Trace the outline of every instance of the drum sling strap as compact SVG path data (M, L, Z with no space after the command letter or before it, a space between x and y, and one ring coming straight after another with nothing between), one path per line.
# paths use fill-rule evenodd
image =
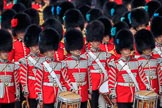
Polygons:
M128 65L126 64L121 60L118 61L118 62L129 75L134 83L137 90L138 92L140 90L137 82L135 78Z
M105 76L105 79L107 79L108 75L107 76L107 72L98 58L90 51L88 53L93 59L94 60L95 60L98 65L101 69Z
M49 64L45 61L44 63L43 61L43 64L50 74L56 81L56 83L57 83L60 90L63 91L63 89L59 80L56 74L52 69Z

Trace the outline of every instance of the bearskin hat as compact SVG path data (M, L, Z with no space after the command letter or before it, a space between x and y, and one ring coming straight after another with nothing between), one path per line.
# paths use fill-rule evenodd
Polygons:
M25 9L24 13L28 14L31 19L31 24L35 24L39 25L39 20L40 22L38 11L32 8L30 8L26 10Z
M8 9L10 10L3 11L1 16L2 18L1 27L4 29L11 29L11 22L12 18L16 15L16 12L12 9Z
M111 31L112 25L110 20L106 17L99 17L98 20L102 22L104 26L105 30L104 32L104 36L108 36L107 35L111 37Z
M17 0L17 3L21 3L27 8L31 8L32 6L32 0Z
M21 3L16 3L18 4L14 4L12 8L14 10L18 13L24 12L26 9L25 5Z
M132 0L122 0L123 5L127 6L127 5L132 3Z
M4 1L2 0L0 2L0 10L2 13L4 6Z
M12 30L13 36L16 36L17 33L20 33L25 32L26 29L29 24L30 26L31 22L30 18L27 14L23 13L19 13L17 14L12 18L11 23Z
M79 9L83 16L85 21L86 21L86 14L91 8L91 7L87 5L84 5L79 8Z
M86 16L86 20L88 23L94 20L95 20L103 15L102 11L100 9L94 8L92 9L91 9L87 12Z
M95 6L96 5L95 7L100 9L104 9L103 8L104 3L108 0L96 0Z
M135 42L136 48L139 54L142 54L144 50L148 49L152 49L152 51L155 47L155 43L154 38L151 32L147 30L143 29L138 31L137 31L135 35Z
M119 52L123 49L127 48L131 50L132 52L133 48L133 44L134 44L133 38L133 34L127 29L123 29L119 31L116 36L114 41L116 49L116 51L119 55L121 53Z
M5 52L10 52L12 49L12 43L13 45L12 40L13 40L11 34L7 31L3 29L0 29L0 51Z
M153 17L160 16L162 16L162 7L160 7L154 12Z
M129 16L131 14L128 10L127 13L126 11L120 19L121 23L122 22L128 23L126 24L130 27L128 28L131 28L131 20Z
M60 4L61 10L59 15L59 19L62 24L63 24L63 19L65 18L63 18L65 13L67 10L75 8L75 5L74 7L73 3L66 1L65 1Z
M100 41L101 42L103 38L104 34L104 29L105 31L104 25L102 24L103 23L97 20L95 20L93 21L87 25L86 30L86 38L87 42Z
M59 42L59 36L60 38L59 34L55 29L51 28L48 28L44 30L40 33L39 40L39 44L38 42L40 53L42 53L42 54L48 51L55 50L55 52L58 48Z
M149 18L153 18L152 17L154 13L161 5L162 4L158 1L150 1L146 4L145 8L148 12L149 16Z
M121 22L121 21L113 25L113 27L111 29L111 35L114 39L116 35L121 29L129 29L129 27L127 23L123 22Z
M147 5L146 4L146 1L144 0L132 0L131 6L132 4L132 9L137 8L143 6Z
M50 18L46 20L42 25L43 29L45 29L50 27L55 29L60 35L59 34L60 38L60 42L62 40L63 34L63 30L62 25L59 20L58 20L55 18Z
M112 16L113 18L115 11L115 7L118 5L114 2L107 2L109 1L105 2L105 3L103 7L103 14L109 18L112 19Z
M45 7L43 11L43 19L44 21L48 19L49 18L55 18L55 6L51 5L50 5L46 7Z
M128 11L128 9L123 5L117 5L115 8L114 16L112 18L113 23L115 24L119 22L120 20L120 19L124 13Z
M32 25L29 26L26 30L24 38L24 42L25 46L29 48L30 47L38 45L38 41L39 35L41 31L41 27L40 27L37 25L32 24Z
M82 14L79 10L75 9L71 9L67 11L66 12L64 16L64 21L65 27L66 29L70 29L72 28L79 27L82 31L84 27L84 18Z
M81 50L83 47L84 43L83 36L82 32L76 29L70 29L72 30L68 30L65 34L64 38L65 48L67 51L68 52L75 50Z
M156 17L155 16L152 20L151 25L151 31L153 34L153 35L155 38L161 36L162 34L162 17L160 16Z
M91 6L92 0L73 0L74 3L77 8L82 7L80 6L86 5Z
M147 12L142 8L138 8L133 10L132 11L130 15L131 19L131 23L132 27L136 27L135 28L141 25L147 25L149 20L149 17Z

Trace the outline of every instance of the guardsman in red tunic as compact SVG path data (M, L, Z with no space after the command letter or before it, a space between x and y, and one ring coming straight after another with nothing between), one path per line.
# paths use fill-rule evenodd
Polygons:
M66 59L62 61L62 75L65 83L65 87L66 87L68 91L74 91L80 95L81 97L81 108L85 108L87 107L88 93L89 84L88 83L88 63L87 59L80 57L81 53L81 49L83 48L84 42L82 32L76 29L71 29L65 33L64 39L65 47L66 51L69 53Z
M107 52L108 53L114 54L115 47L113 43L114 42L110 42L111 38L111 31L112 25L109 19L105 17L101 17L97 20L99 20L103 23L105 28L104 35L102 42L100 45L100 49L103 51Z
M9 32L6 31L1 29L0 32L0 41L1 39L0 46L0 108L14 108L15 106L15 101L18 100L19 100L20 95L18 79L18 75L16 71L17 71L18 67L17 65L12 62L8 61L8 52L12 50L12 37Z
M158 63L158 59L154 58L155 57L151 55L152 51L155 47L155 43L154 38L151 32L147 30L143 29L139 31L135 34L135 37L137 51L142 55L138 58L139 65L140 63L144 72L144 74L142 76L145 74L146 78L145 82L143 83L148 84L149 84L149 85L151 89L155 89L154 90L157 94L161 93L159 91L160 84L162 83L162 80L159 80L160 77L162 77L161 75L160 64ZM158 103L158 108L160 107Z
M31 25L27 28L24 38L24 43L26 47L30 49L30 53L25 57L20 59L19 61L20 65L19 72L20 70L20 82L22 86L22 91L24 96L29 104L30 107L33 108L37 108L36 94L35 89L36 77L35 79L36 73L36 68L35 70L33 63L32 65L32 61L28 60L28 58L29 56L33 58L37 62L39 62L39 54L38 41L39 33L41 32L41 28L39 26L35 25Z
M109 88L111 92L110 93L110 97L114 103L117 103L118 108L132 108L134 97L135 89L138 90L145 89L145 86L141 80L139 74L140 68L137 60L131 56L131 52L133 49L133 36L131 32L129 30L123 29L117 33L115 40L115 44L117 53L121 54L121 57L118 59L109 62L109 69L108 74ZM131 75L128 74L130 71Z
M151 55L152 51L155 47L155 43L154 38L150 31L143 29L141 30L139 30L135 35L136 47L139 54L141 54L139 58L138 59L139 64L141 65L143 70L146 77L145 84L150 84L148 85L152 87L151 88L155 90L156 93L159 93L159 83L158 79L159 73L157 73L161 71L157 69L159 69L158 66L159 66L158 63L157 59L155 58Z
M155 41L155 47L153 51L153 57L157 59L158 59L158 60L160 64L160 71L162 68L162 58L161 60L162 54L162 30L161 29L162 25L161 27L162 22L162 18L160 16L156 16L158 17L154 17L152 20L151 25L151 31L153 34ZM162 72L158 73L159 75L159 94L162 95ZM160 106L162 107L162 102L160 102ZM161 99L159 100L162 100L162 98L160 95Z
M108 53L101 50L100 49L100 44L103 38L104 34L104 26L100 21L96 20L88 24L86 30L86 36L87 42L91 45L90 49L87 50L87 55L86 53L88 60L89 64L89 68L91 81L90 83L92 91L92 99L91 97L92 103L92 108L96 108L100 105L98 103L99 95L99 88L102 83L106 80L108 76L107 72L108 70L108 66L107 61L108 63L111 57L111 54ZM100 103L101 107L103 107L103 104L105 103ZM101 101L104 102L104 100Z
M54 29L50 28L48 28L44 30L40 33L39 42L39 47L40 53L44 55L45 56L40 58L40 63L39 61L38 66L36 65L37 70L36 73L36 88L37 98L40 106L44 108L53 108L57 98L58 92L58 88L59 84L58 83L55 79L51 73L55 73L55 74L60 82L61 76L61 62L58 62L54 56L53 56L55 51L58 49L59 41L59 36L58 32ZM44 64L45 62L49 64L53 71L51 72L49 72L49 68Z
M60 21L55 18L50 18L48 19L43 23L42 28L45 29L49 27L55 28L60 35L60 39L58 40L60 40L59 45L59 47L57 51L56 50L54 56L58 62L59 61L60 61L64 59L65 58L64 43L61 41L63 37L63 31L62 24L59 22Z
M19 62L18 61L19 59L25 57L23 56L27 56L28 55L30 51L29 48L25 47L23 40L24 36L25 30L30 23L31 22L29 16L27 14L21 13L16 14L14 17L13 17L11 21L12 33L15 39L13 43L13 48L9 55L9 59L8 57L9 61Z

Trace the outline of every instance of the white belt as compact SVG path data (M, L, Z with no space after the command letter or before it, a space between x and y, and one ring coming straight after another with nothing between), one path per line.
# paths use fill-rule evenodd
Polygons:
M55 83L50 83L44 82L43 85L53 87L57 87L57 84Z
M102 73L102 70L90 70L90 73Z
M118 82L117 85L124 86L129 86L130 87L135 86L133 82L131 83L126 83Z
M32 80L36 80L37 79L33 76L28 76L28 79Z
M4 83L5 86L14 86L14 83Z

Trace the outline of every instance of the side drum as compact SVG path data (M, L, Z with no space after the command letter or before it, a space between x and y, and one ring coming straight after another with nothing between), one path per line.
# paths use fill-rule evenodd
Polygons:
M61 92L58 97L58 99L57 108L80 108L81 103L81 99L80 95L77 94L69 91L64 91L66 92Z
M158 97L157 93L156 93L153 91L148 91L142 90L144 91L140 91L135 93L134 108L157 108Z

